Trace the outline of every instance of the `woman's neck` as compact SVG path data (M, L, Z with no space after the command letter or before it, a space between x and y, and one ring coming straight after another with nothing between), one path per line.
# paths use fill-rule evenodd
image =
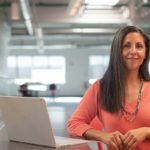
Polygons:
M139 94L139 90L141 81L139 80L141 80L138 73L131 72L133 73L129 72L131 73L127 75L125 79L125 98L128 102L132 102L137 99L137 98Z
M140 82L140 78L138 72L135 72L133 71L129 73L128 72L125 78L125 85L131 85L129 84L139 83Z

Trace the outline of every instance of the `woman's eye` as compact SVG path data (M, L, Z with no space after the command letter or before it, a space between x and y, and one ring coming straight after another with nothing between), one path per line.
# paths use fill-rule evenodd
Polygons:
M130 46L130 44L125 44L124 43L123 48L129 48Z
M138 48L143 48L143 45L138 43L136 46Z

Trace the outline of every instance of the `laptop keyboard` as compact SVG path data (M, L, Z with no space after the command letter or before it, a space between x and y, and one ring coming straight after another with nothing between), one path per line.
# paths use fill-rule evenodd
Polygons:
M63 137L55 136L56 144L59 146L65 146L74 145L87 143L90 141L82 139L71 138Z

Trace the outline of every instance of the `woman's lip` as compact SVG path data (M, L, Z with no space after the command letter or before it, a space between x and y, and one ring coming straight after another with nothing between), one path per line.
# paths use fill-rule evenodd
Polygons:
M139 59L137 58L126 58L129 59Z

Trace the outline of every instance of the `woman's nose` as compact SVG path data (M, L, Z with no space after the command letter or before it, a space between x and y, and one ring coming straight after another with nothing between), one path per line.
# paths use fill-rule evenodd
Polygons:
M134 46L132 46L130 50L130 51L132 54L136 54L137 50L136 52L136 47Z

